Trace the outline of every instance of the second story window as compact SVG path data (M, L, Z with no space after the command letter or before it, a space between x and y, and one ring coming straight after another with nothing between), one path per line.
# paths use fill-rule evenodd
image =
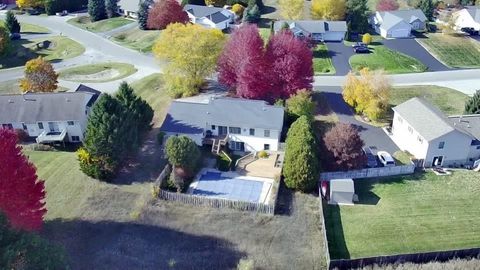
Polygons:
M270 137L270 130L264 130L264 137Z
M254 128L250 128L249 133L250 136L255 136L255 129Z
M38 128L42 130L44 129L43 123L41 122L38 123Z
M438 148L440 149L444 149L445 143L444 141L440 142L439 143Z
M74 125L74 121L67 121L67 123L69 126L73 126Z
M234 134L241 134L241 128L237 127L229 127L229 133Z

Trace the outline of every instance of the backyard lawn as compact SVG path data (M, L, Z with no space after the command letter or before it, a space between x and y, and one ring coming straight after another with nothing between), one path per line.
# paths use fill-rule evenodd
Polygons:
M470 38L461 36L455 36L439 34L428 34L428 38L416 40L422 45L436 58L447 66L455 68L476 68L480 67L480 43Z
M161 31L157 30L149 30L147 31L138 29L136 26L135 28L122 32L113 35L112 40L122 46L136 50L145 53L152 51L152 47L155 41L160 35Z
M360 202L353 206L326 206L324 210L331 258L356 258L373 256L469 248L480 246L480 202L478 198L480 194L480 180L479 173L468 171L455 171L449 176L437 176L431 172L406 176L355 181L355 192L359 197Z
M13 94L21 94L21 92L19 80L10 80L6 81L0 82L0 95ZM68 91L68 88L63 87L59 86L55 91L59 92L63 92Z
M324 44L320 44L314 49L313 54L313 63L314 71L315 75L326 74L333 74L335 73L335 69L332 63L332 61L328 53L328 49L326 45Z
M46 28L41 26L25 23L21 22L21 34L47 34L51 32ZM4 21L0 21L0 25L4 25Z
M351 66L353 70L358 71L364 68L368 68L371 70L384 70L387 74L423 72L427 70L426 66L416 59L401 53L391 50L378 42L374 42L368 46L371 52L367 54L357 54L352 56L349 60Z
M76 17L68 20L67 22L73 25L86 30L93 32L106 32L119 27L132 23L133 21L122 17L118 17L92 22L88 16L79 16L81 17Z
M64 80L80 82L107 82L121 79L129 76L135 73L137 70L134 65L123 63L109 62L107 63L102 63L80 66L63 70L60 73L59 78Z

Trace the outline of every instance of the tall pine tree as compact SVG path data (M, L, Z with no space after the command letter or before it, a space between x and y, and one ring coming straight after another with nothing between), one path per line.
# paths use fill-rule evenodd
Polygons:
M434 4L432 0L420 0L418 8L420 8L423 12L429 21L433 19L434 7L435 9Z
M6 129L0 129L0 211L6 215L12 227L16 229L30 230L38 230L42 227L44 215L47 211L45 207L45 191L44 182L38 179L34 165L28 161L27 157L22 152L21 147L17 145L17 137L14 132Z
M13 12L10 9L6 14L5 25L11 34L12 33L20 33L21 28L20 24L17 19Z
M88 14L89 14L92 21L98 21L106 18L106 11L105 0L89 0L88 3Z
M465 109L465 113L468 114L480 114L480 90L477 90L473 97L472 97L466 102Z
M106 0L105 3L106 10L106 14L108 18L112 18L117 16L118 8L118 0Z
M139 4L138 17L138 24L140 29L142 30L146 30L148 29L147 25L149 10L150 10L150 6L153 5L153 0L140 0Z
M346 19L348 23L349 27L349 32L362 33L367 32L369 27L368 22L369 11L368 4L368 0L347 0L346 4L347 14Z

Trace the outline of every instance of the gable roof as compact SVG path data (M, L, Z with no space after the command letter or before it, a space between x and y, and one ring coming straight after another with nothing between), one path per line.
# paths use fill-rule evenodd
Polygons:
M300 29L305 32L312 33L324 33L329 31L332 32L347 32L347 25L345 21L335 21L313 20L304 20L302 21L276 21L274 24L274 30L279 31L282 27L285 22L289 24L290 29L296 27Z
M213 98L207 103L193 103L176 100L171 103L169 110L161 128L162 131L187 134L201 134L204 128L214 125L232 126L239 127L259 128L277 130L281 130L283 126L284 110L282 107L269 105L264 101L235 98Z
M475 115L471 115L449 116L448 118L449 122L457 129L462 131L465 133L469 134L473 137L480 141L480 114L473 114Z
M93 105L99 95L88 91L79 90L81 91L56 93L27 93L23 95L19 94L11 95L0 95L0 123L19 123L23 122L28 124L35 123L39 121L61 121L80 120L81 116L85 115L86 106Z
M128 11L137 12L139 8L139 0L119 0L118 5L121 9Z
M201 18L206 17L210 20L215 23L218 23L230 19L222 13L226 9L216 7L212 7L197 5L188 4L184 6L184 10L192 15L197 18Z
M480 6L466 6L464 7L473 19L475 22L479 22L480 24Z
M400 23L401 20L409 24L414 22L415 20L419 20L424 23L427 19L423 12L419 9L410 9L408 10L398 10L392 11L378 12L378 13L382 19L382 23L381 24L382 28L387 30Z
M397 113L425 139L425 140L430 141L456 130L455 128L443 113L437 108L423 98L415 97L393 108L393 110Z

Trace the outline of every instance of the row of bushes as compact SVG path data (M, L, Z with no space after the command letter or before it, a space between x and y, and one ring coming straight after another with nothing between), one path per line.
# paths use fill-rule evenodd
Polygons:
M58 12L65 10L70 11L68 12L77 11L86 8L86 6L88 2L88 0L77 0L73 1L57 0L46 0L44 4L45 12L49 15L54 15Z

